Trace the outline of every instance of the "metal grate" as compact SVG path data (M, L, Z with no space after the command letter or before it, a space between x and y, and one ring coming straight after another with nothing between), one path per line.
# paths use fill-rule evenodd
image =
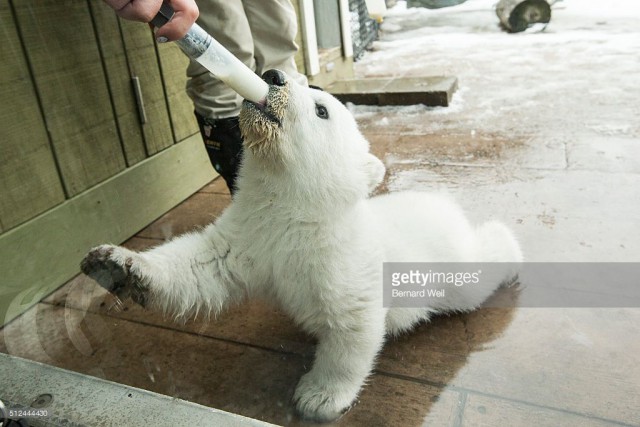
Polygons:
M353 46L353 55L354 61L357 61L364 53L367 48L378 36L378 30L379 26L377 22L369 17L365 0L349 0L350 22Z

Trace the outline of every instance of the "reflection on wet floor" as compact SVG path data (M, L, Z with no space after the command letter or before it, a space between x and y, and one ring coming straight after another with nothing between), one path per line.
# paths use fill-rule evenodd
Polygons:
M547 33L514 38L493 28L482 10L454 13L445 26L446 12L437 12L439 29L457 34L453 45L440 45L428 13L399 14L388 19L390 31L357 69L362 76L382 75L457 74L462 86L450 109L352 107L373 152L385 162L389 171L379 192L406 190L446 191L454 195L476 224L492 218L504 221L516 232L528 261L637 261L640 257L640 135L637 96L629 97L628 82L620 75L598 76L597 102L590 102L578 83L597 73L594 52L605 50L610 62L622 57L628 75L640 75L640 67L626 61L627 50L616 49L608 34L621 38L635 31L624 19L600 26L585 17L581 33L574 18L557 11ZM409 334L389 341L381 352L375 371L354 407L340 420L339 425L385 426L481 426L640 425L640 364L640 308L483 308L473 313L438 317ZM279 424L299 425L290 400L298 380L313 361L314 343L276 309L254 301L231 309L212 322L203 318L181 324L129 303L122 311L109 310L113 299L88 279L80 275L0 331L0 351ZM217 179L134 237L125 245L136 250L156 245L173 236L210 223L231 201L223 182ZM550 73L540 88L526 80L527 64L540 65L535 55L543 55ZM504 66L510 42L523 52L520 67ZM574 80L562 64L566 57L586 75ZM516 289L501 289L494 298L518 299ZM480 54L465 56L466 51L483 43L494 43ZM396 51L393 69L383 60ZM544 42L558 49L545 55ZM595 63L581 69L591 56ZM566 14L575 2L567 2Z
M410 334L389 341L380 356L376 370L355 407L340 420L343 425L421 425L424 419L432 425L474 425L532 425L544 420L549 425L596 425L637 424L636 400L639 374L635 358L640 350L638 309L485 308L469 314L438 317ZM113 299L84 277L78 277L2 331L4 352L177 397L278 424L299 425L290 402L297 380L312 364L313 341L295 329L282 313L254 301L232 309L212 323L202 319L180 325L132 304L120 312L107 310ZM517 300L514 289L501 289L494 298ZM134 239L129 246L139 248L149 245L149 239Z

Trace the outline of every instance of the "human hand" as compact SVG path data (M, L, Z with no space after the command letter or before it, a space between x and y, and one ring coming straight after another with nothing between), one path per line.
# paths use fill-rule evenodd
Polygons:
M159 28L156 33L156 37L159 42L172 41L180 39L184 36L192 25L196 20L199 14L198 8L194 0L165 0L174 9L175 13L171 21ZM150 22L157 14L164 0L102 0L108 5L115 10L117 15L125 19L144 22Z

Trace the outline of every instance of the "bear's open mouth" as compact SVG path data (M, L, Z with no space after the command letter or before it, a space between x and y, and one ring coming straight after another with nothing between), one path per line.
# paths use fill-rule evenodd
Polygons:
M243 105L246 108L250 108L256 110L257 114L261 114L265 118L270 121L281 127L282 125L281 121L269 110L268 106L269 104L267 99L264 103L256 103L248 100L244 100Z
M274 143L279 137L283 127L283 122L289 99L290 84L286 83L282 86L270 85L268 94L264 103L257 103L244 100L240 114L240 129L242 134L245 147L251 149L255 152L260 151L262 152L271 151L275 148Z

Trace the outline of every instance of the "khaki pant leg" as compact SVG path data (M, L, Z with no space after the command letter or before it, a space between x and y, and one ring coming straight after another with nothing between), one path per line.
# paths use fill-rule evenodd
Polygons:
M253 71L256 66L254 58L254 45L250 27L241 0L198 0L198 6L201 13L197 23ZM187 86L187 93L193 101L196 111L204 117L213 118L223 118L237 116L240 110L242 98L234 91L221 81L216 78L197 62L192 60L187 70L188 81ZM270 4L270 0L264 2Z
M298 28L295 12L290 0L242 0L254 42L255 71L260 75L264 72L271 69L281 69L300 83L306 85L307 81L306 77L298 72L295 62L295 56L298 50L295 40Z

